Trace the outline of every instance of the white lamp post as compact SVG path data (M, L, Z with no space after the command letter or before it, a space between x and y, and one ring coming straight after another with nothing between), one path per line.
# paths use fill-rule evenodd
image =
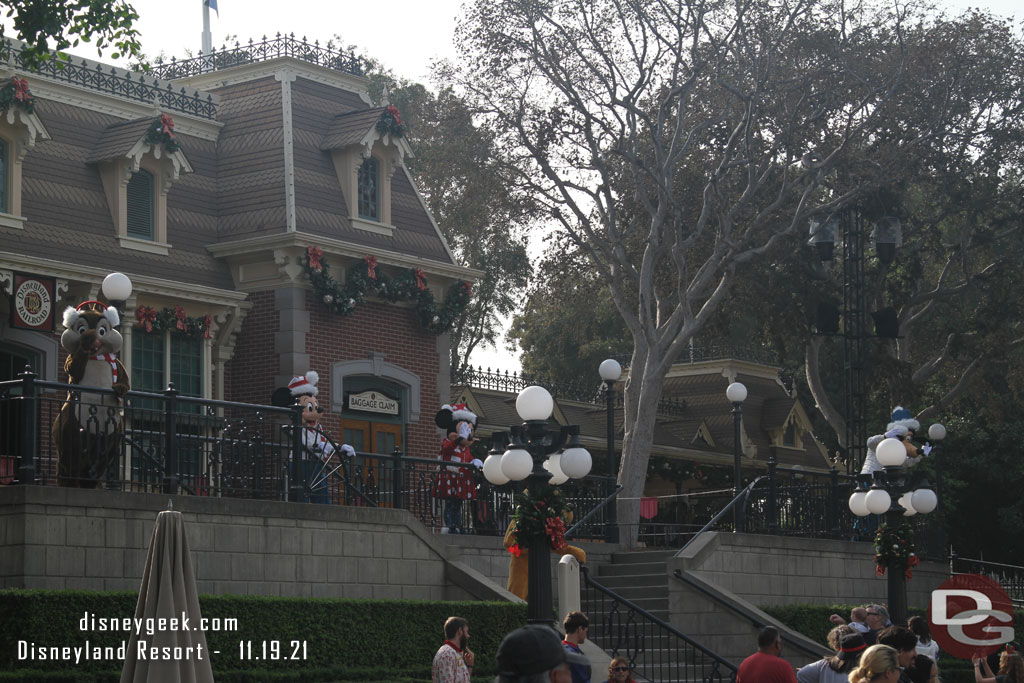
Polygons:
M606 359L599 365L599 374L605 385L606 411L606 444L607 480L606 495L610 495L614 489L616 475L614 429L615 384L621 376L622 368L618 361L611 359ZM608 542L616 544L619 540L619 532L617 520L617 506L613 503L607 507L607 524L606 537Z
M738 495L742 487L741 456L742 458L741 432L742 402L747 398L747 389L741 382L733 382L726 388L726 397L733 404L734 432L734 497ZM734 505L734 532L743 532L745 524L743 505L738 501Z

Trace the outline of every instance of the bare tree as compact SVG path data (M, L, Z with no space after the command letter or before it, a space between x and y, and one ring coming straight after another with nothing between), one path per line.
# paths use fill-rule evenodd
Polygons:
M835 209L880 181L878 166L863 161L875 120L897 93L906 57L901 37L903 13L840 2L683 2L658 0L478 0L458 30L465 61L461 82L467 97L496 134L514 163L519 189L543 205L604 280L634 342L625 394L625 431L619 481L625 486L619 508L626 543L634 543L650 448L665 374L690 340L716 310L745 266L797 230L805 230L810 215ZM845 187L824 188L821 181L840 163L852 169Z

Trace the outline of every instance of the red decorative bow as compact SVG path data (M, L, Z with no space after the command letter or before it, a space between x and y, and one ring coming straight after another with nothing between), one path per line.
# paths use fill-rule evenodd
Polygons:
M211 331L212 321L211 316L208 312L204 319L204 332L203 339L211 339Z
M166 135L171 139L174 139L174 123L172 117L167 114L162 114L159 119L162 133Z
M11 82L14 87L14 98L19 101L26 102L31 99L31 95L29 94L27 80L23 78L12 77Z
M427 279L426 275L422 269L417 268L414 272L417 287L421 292L427 288Z
M920 562L920 559L914 554L910 554L907 560L907 566L905 576L908 580L912 578L912 568L917 566Z
M520 557L522 553L522 549L520 548L518 544L513 544L506 550L516 557Z
M389 105L385 111L393 118L395 125L401 125L401 120L399 111L395 105Z
M552 547L555 551L562 552L568 546L564 538L565 530L565 525L563 520L559 517L549 517L545 522L545 531L550 538Z
M467 296L472 296L472 284L468 281L463 281L462 286Z
M151 307L141 306L136 310L136 317L140 327L143 327L148 334L153 331L153 324L156 320L157 315L155 309Z
M186 315L184 310L180 305L175 307L176 328L181 331L187 331L186 322Z
M377 261L376 257L372 256L365 256L364 258L367 268L367 274L370 279L377 280L375 269L377 265Z
M312 246L307 246L307 256L310 269L319 272L321 271L323 266L321 261L323 253L321 248Z

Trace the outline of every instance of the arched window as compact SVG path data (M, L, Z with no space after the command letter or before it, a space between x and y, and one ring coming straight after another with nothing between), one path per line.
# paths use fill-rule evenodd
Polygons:
M153 224L153 175L145 170L141 169L132 174L126 189L127 209L127 236L139 239L154 240Z
M380 201L379 162L373 157L363 160L358 173L358 214L360 218L376 221L380 220Z
M9 163L9 147L7 141L0 138L0 213L8 213L9 179L8 167Z

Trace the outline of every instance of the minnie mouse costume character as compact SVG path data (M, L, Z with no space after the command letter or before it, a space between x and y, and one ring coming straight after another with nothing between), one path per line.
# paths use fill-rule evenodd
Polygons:
M444 405L435 417L436 425L445 431L446 437L442 442L438 458L443 461L474 464L477 468L483 467L480 459L474 459L470 451L470 446L475 440L473 436L478 417L468 409L465 404ZM462 523L462 501L476 498L476 488L469 468L441 465L436 477L433 491L434 497L445 500L444 521L448 533L465 533Z
M275 390L272 400L273 405L282 406L300 405L302 409L302 438L305 453L301 454L292 475L304 482L310 491L309 502L329 503L329 475L339 468L330 464L336 449L319 424L324 411L319 405L317 398L318 392L316 385L319 379L318 373L311 371L302 376L296 376L289 382L288 387ZM338 450L343 454L350 457L355 455L355 450L350 446L343 443Z

